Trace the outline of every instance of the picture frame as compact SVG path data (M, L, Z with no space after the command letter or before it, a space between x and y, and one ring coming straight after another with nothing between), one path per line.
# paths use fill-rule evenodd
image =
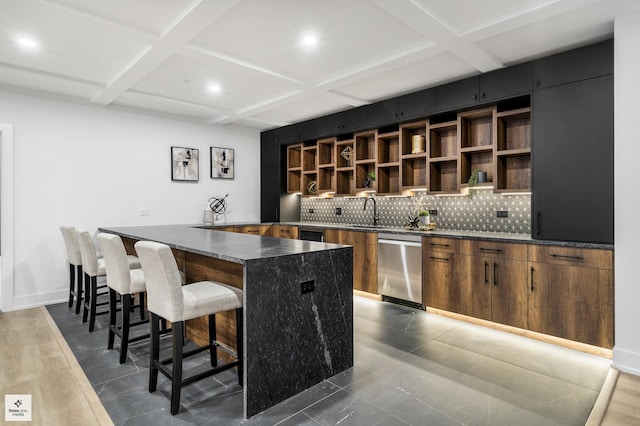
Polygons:
M235 158L234 153L234 149L230 148L214 147L210 147L210 156L211 178L218 179L234 179L234 174L235 166L234 162Z
M172 181L197 182L199 181L199 150L196 148L192 148L172 146L171 149L171 177Z

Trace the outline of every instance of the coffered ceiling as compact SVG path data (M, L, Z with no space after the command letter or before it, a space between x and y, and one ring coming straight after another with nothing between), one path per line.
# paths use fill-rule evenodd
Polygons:
M40 93L113 108L134 109L208 123L240 125L266 129L358 106L521 62L611 37L615 18L640 9L639 0L108 0L0 0L0 89ZM302 37L315 37L316 44L306 45Z

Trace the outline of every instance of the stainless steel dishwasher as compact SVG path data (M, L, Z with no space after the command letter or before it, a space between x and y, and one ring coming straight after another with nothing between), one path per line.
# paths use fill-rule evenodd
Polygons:
M422 305L422 256L421 237L416 235L392 234L378 233L378 290L381 295Z

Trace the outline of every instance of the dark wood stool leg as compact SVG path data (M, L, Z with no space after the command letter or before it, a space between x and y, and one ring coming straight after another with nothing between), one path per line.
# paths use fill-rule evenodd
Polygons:
M76 303L75 312L77 316L80 312L81 306L83 298L82 296L83 292L83 274L82 265L77 265L76 270L77 291L76 292Z
M89 323L89 331L92 332L94 331L96 314L97 306L97 277L91 277L90 280L91 285L90 286L91 290L90 301L90 309L89 316L90 314Z
M122 316L121 342L120 353L120 364L125 363L127 354L129 339L130 309L132 305L132 296L129 294L123 294L122 297L122 304L121 308Z
M182 381L182 367L183 349L182 340L184 321L178 321L173 324L173 331L172 335L173 339L173 357L171 405L171 414L174 415L178 413Z
M90 277L85 272L84 277L84 296L83 313L82 322L85 323L87 322L89 312L90 296L91 292L90 287Z
M71 308L73 307L74 294L76 289L75 276L75 269L74 265L70 264L69 265L70 279L69 296L68 307Z
M209 340L209 344L212 344L217 339L216 330L216 325L215 314L213 314L208 317ZM217 347L214 346L210 351L210 360L212 368L217 366Z
M243 386L243 375L244 371L243 360L244 356L243 339L243 310L244 309L240 308L236 310L236 341L238 361L237 372L238 370L238 382L240 386Z
M150 357L149 390L150 393L155 392L157 386L158 370L155 364L159 359L159 317L150 311ZM166 323L166 320L162 320Z
M113 349L115 334L115 327L117 327L116 320L117 292L113 289L109 288L109 320L108 343L108 349Z
M145 319L145 294L146 293L142 292L140 293L139 294L139 302L140 316L140 320L144 321Z

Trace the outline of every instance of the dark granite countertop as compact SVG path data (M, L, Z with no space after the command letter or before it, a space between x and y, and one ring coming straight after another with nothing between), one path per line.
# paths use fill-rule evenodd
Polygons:
M107 232L134 239L154 241L166 244L173 248L224 260L244 264L250 260L272 258L342 248L347 246L336 244L297 240L266 237L237 233L215 231L201 225L183 225L147 226L117 227L100 227L99 232Z
M529 234L496 232L452 230L434 230L428 231L412 230L396 227L388 227L365 225L350 224L328 223L302 222L287 222L280 224L298 226L302 228L321 228L354 230L368 232L375 232L389 234L412 235L419 235L429 237L444 237L465 239L492 240L498 242L505 242L560 246L583 248L593 248L610 250L614 250L614 245L606 244L555 241L534 239Z

